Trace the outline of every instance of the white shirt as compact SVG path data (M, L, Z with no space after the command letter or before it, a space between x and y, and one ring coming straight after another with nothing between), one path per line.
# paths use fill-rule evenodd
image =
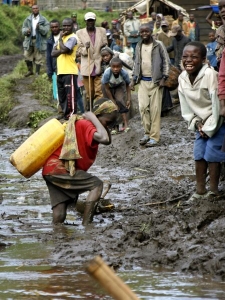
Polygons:
M36 36L36 27L39 21L39 15L36 16L36 18L33 14L32 17L32 36Z
M142 62L141 66L142 74L143 76L148 77L152 77L151 70L152 68L151 64L152 48L152 43L147 45L143 43L142 46L141 50Z
M57 43L59 39L60 33L57 35L55 35L53 36L55 44Z
M218 86L217 73L214 69L209 67L206 63L201 69L198 74L193 84L190 82L188 73L184 70L178 78L179 84L178 90L181 108L181 112L183 117L188 123L188 129L192 131L196 130L195 126L195 122L199 120L203 120L204 124L202 128L203 132L207 134L210 138L215 133L223 121L219 114L220 102L217 95L218 91Z

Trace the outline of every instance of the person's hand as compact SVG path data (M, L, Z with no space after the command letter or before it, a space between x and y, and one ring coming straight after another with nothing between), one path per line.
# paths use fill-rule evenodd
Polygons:
M96 118L95 114L89 111L87 112L86 112L82 115L85 120L87 120L92 121L94 116L94 118Z
M135 91L135 87L134 86L135 84L132 78L130 85L129 86L132 91Z
M66 35L66 31L60 31L59 39L63 39L61 38L64 37Z
M196 124L197 122L196 127L200 134L202 138L208 138L208 137L202 130L203 125L204 125L201 121L197 121Z
M27 31L27 35L28 37L31 33L31 30L29 28Z
M86 49L89 49L90 47L90 42L86 42L85 45Z
M126 103L126 107L129 109L130 108L130 104L131 104L129 99Z
M159 83L159 87L164 87L165 85L165 80L166 79L162 78Z

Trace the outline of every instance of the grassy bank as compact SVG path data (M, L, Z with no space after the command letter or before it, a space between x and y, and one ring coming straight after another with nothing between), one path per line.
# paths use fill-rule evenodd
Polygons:
M25 18L31 13L31 8L24 6L16 6L0 5L0 55L12 55L22 51L22 43L24 38L21 31L22 25ZM57 19L61 22L66 17L70 17L72 10L56 10L52 11L39 11L44 16L50 21L53 19ZM117 12L110 13L95 11L90 9L89 11L95 12L97 16L96 26L100 26L101 22L105 20L109 22L113 19L119 17ZM81 9L76 11L77 15L78 22L81 28L85 27L84 16L85 12Z
M7 123L9 110L10 111L17 103L14 96L17 91L19 79L20 80L23 78L26 71L26 66L24 60L21 60L17 65L12 73L7 75L0 78L0 89L1 93L0 102L0 123ZM39 101L40 105L45 105L54 107L55 105L52 99L52 85L47 78L47 76L45 73L35 78L34 76L32 83L26 88L30 89L33 93L35 98ZM51 115L51 113L43 111L33 112L30 116L30 121L28 122L28 126L35 128L37 127L39 121Z
M24 62L20 62L16 67L12 73L6 76L1 77L0 80L0 89L1 93L0 102L0 123L2 123L6 121L8 116L9 111L12 109L15 104L16 104L13 96L14 94L16 85L18 80L23 77L24 72L25 68Z
M31 9L29 7L21 6L15 6L11 7L7 5L0 5L0 56L5 55L11 55L23 52L22 44L24 39L21 30L24 19L31 13ZM0 102L0 123L6 122L9 112L16 104L13 96L16 88L15 88L18 80L23 77L26 71L26 67L24 61L21 61L12 73L6 76L0 78L0 89L1 93ZM32 88L35 93L35 97L44 105L52 105L51 84L42 75L34 81ZM41 11L40 13L46 17L50 21L53 19L57 19L61 22L66 17L70 17L72 10L55 10L53 11ZM118 14L117 12L112 13L108 13L91 10L88 10L95 12L97 16L96 26L100 26L100 23L105 20L109 22L113 19L117 18ZM85 13L82 9L76 11L78 16L78 22L81 28L85 27L84 14Z

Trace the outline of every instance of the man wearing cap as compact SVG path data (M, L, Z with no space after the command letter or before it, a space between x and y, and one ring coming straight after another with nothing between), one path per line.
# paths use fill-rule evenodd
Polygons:
M73 12L71 15L71 17L73 21L73 33L77 33L75 32L80 29L80 28L77 22L77 14Z
M118 28L117 27L117 22L116 20L112 20L111 23L111 28L110 30L112 34L112 37L115 39L119 39L120 37L120 32Z
M166 47L170 46L172 43L173 37L171 35L171 31L169 29L169 25L167 21L162 19L161 26L162 31L158 33L157 40L161 41L164 45ZM170 60L173 65L174 63L174 51L173 51L169 53Z
M47 35L49 31L49 23L46 18L39 14L39 7L36 5L32 5L32 14L30 15L24 20L22 28L22 33L25 37L23 44L25 61L27 65L28 71L24 76L27 77L33 74L33 61L36 65L36 75L39 75L40 71L41 65L43 65L43 54L45 54L47 46Z
M84 17L86 24L86 28L81 29L76 32L78 40L78 52L81 56L81 74L83 77L83 81L85 89L87 93L87 108L89 108L92 103L90 103L90 98L92 102L99 99L103 97L101 86L101 56L100 51L102 47L108 44L105 28L101 27L95 27L96 15L92 12L87 12ZM90 83L91 90L89 92L89 79Z
M169 53L173 51L174 51L174 57L175 57L174 61L174 65L180 69L181 69L181 62L183 50L186 45L190 42L190 39L187 37L182 33L182 28L178 25L176 25L171 28L171 32L170 35L174 37L171 45L167 47L167 52Z
M189 36L189 31L188 24L185 20L184 22L183 14L181 13L179 13L178 18L177 20L173 21L172 26L173 28L175 25L179 25L182 29L183 32L185 36Z
M127 41L129 41L134 50L134 54L135 52L136 47L137 43L141 40L141 38L139 34L139 29L141 24L139 20L133 17L133 13L131 11L127 13L127 19L124 24L124 35L127 37Z

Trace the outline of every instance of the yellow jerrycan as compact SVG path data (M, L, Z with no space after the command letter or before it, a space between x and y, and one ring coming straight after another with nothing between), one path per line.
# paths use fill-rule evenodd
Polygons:
M66 123L62 124L56 119L52 119L42 126L25 141L10 157L10 162L24 177L29 178L42 168L44 164L48 158L57 148L63 144L65 133Z

